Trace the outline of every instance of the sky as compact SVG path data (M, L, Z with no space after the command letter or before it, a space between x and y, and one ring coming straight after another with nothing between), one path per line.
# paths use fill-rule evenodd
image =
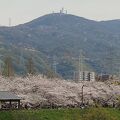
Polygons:
M25 23L41 16L54 12L59 12L62 7L63 7L68 10L68 13L71 14L83 17L94 20L99 20L97 21L105 20L120 19L120 0L0 0L0 25L3 26L8 26L9 24L9 17L11 20L11 24L12 26Z

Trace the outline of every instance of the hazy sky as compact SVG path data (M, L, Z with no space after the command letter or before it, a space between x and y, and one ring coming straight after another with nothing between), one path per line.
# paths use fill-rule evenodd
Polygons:
M58 12L62 7L63 7L68 10L68 13L80 16L91 19L96 20L105 20L116 19L120 19L120 0L0 0L0 25L8 25L9 18L13 19L12 20L12 25L20 24L24 23L41 16L48 13L52 13L52 11Z

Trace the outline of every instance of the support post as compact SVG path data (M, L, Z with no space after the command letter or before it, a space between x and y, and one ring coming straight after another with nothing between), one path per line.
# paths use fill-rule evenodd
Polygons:
M10 99L9 106L10 104L10 110L12 107L12 101Z
M0 109L2 109L2 102L0 100Z
M18 110L20 107L20 99L18 102Z

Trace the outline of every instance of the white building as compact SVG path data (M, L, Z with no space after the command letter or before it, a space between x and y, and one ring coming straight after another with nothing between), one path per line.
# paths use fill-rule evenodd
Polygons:
M95 72L85 71L80 71L79 74L79 78L78 76L79 81L95 81Z

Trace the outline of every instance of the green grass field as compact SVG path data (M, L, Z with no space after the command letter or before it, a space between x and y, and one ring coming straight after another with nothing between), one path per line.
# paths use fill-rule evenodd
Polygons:
M85 110L77 109L59 109L61 110L53 109L49 109L33 110L25 110L9 111L0 111L0 120L120 120L120 110L116 109L106 108L91 108L89 109L83 109Z

